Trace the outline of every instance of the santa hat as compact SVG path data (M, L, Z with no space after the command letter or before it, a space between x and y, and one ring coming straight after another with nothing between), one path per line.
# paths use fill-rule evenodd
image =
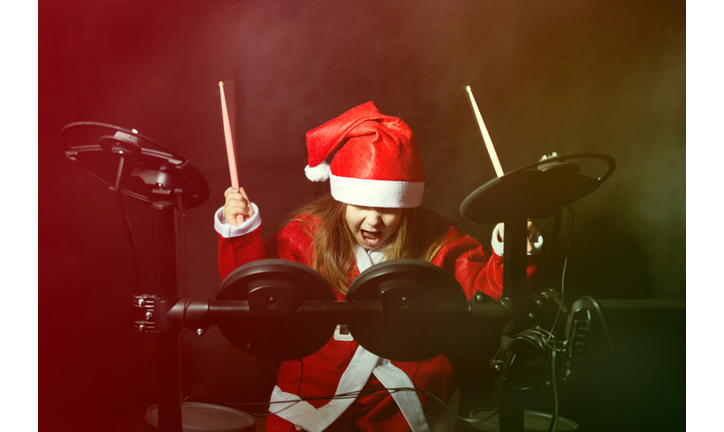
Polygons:
M336 200L349 204L371 207L402 208L419 207L422 201L425 179L420 154L412 131L401 119L381 114L373 102L367 102L306 133L309 165L304 170L311 181L324 181L330 179L331 194ZM325 161L335 150L337 151L330 164Z

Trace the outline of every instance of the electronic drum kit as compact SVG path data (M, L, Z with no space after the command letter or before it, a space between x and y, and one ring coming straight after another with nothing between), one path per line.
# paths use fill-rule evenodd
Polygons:
M65 156L117 194L120 209L123 195L151 205L155 236L155 293L133 292L134 324L136 331L155 334L158 361L167 374L158 377L159 403L154 412L156 423L162 431L180 431L187 408L178 409L181 403L178 369L171 364L178 359L178 333L184 326L200 333L215 324L232 345L253 356L274 360L298 359L316 352L331 338L338 324L346 325L355 340L371 352L390 360L419 361L450 351L452 337L487 322L504 323L508 334L529 325L525 288L527 218L547 218L563 207L595 191L611 174L616 165L612 157L593 153L554 157L507 173L486 183L470 194L459 207L462 216L475 223L506 222L506 252L504 256L504 293L499 301L485 301L482 295L475 295L469 302L455 278L436 266L416 260L394 260L371 267L354 280L344 301L337 301L333 289L318 273L298 263L276 259L258 260L236 269L223 281L215 299L187 299L179 297L177 285L175 211L199 206L209 197L208 187L201 173L187 160L135 131L101 123L81 122L67 125L60 134ZM524 431L524 408L513 404L500 408L499 431ZM607 170L602 177L583 175L576 160L595 159L607 163Z

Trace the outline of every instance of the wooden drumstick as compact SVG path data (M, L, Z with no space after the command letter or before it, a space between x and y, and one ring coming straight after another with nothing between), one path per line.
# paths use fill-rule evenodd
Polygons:
M505 175L497 155L491 138L484 123L470 86L468 85L466 89L476 118L484 141L498 178Z
M504 173L490 136L484 123L483 119L471 90L469 84L466 88L468 95L484 141L495 170L497 177L502 177ZM532 245L530 240L527 236L527 251L529 254L532 250Z
M232 186L234 188L238 191L240 186L238 176L232 135L229 117L224 90L223 81L219 82L222 113L223 125L227 151L227 155ZM243 215L240 214L236 216L237 225L241 225L245 220Z

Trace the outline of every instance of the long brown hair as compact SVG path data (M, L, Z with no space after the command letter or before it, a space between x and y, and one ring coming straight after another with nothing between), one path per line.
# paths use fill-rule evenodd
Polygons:
M291 220L300 222L302 226L313 239L313 249L308 257L314 270L320 273L338 291L345 294L356 264L354 249L355 241L346 223L346 204L335 200L330 194L325 194L298 209ZM407 258L430 262L444 245L453 239L445 239L445 225L437 218L430 218L427 213L416 208L405 208L402 212L400 225L382 247L386 260Z

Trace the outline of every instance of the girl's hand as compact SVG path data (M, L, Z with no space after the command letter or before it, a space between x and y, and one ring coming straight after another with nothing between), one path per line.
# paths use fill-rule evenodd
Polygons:
M246 193L242 187L237 190L230 186L224 193L225 198L224 213L227 223L233 226L238 226L237 215L241 215L241 222L243 222L250 218L254 215L254 210Z

